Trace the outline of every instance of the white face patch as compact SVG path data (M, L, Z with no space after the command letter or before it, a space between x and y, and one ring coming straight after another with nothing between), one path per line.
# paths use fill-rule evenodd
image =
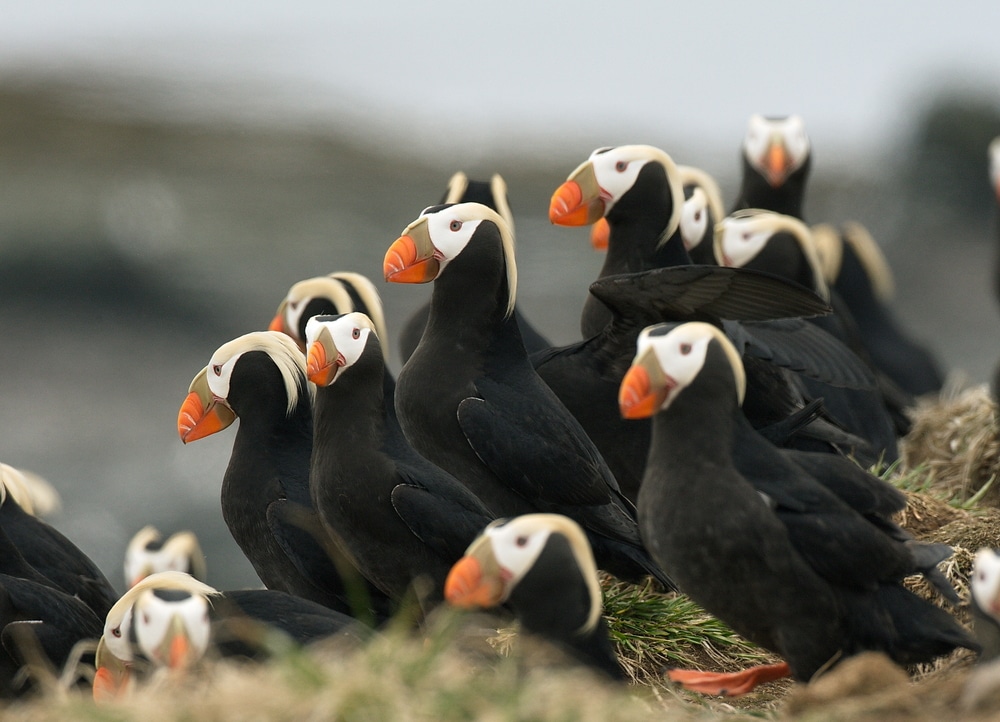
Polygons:
M605 216L614 205L635 183L641 169L650 159L638 153L635 146L620 146L609 150L601 149L595 150L588 159L592 165L596 179L601 190L601 197L605 204Z
M217 398L227 399L230 389L231 377L233 369L243 352L230 354L228 349L221 347L212 357L207 367L206 379L210 390Z
M708 346L714 336L707 328L708 324L688 323L677 327L665 335L656 335L654 329L646 329L641 333L637 342L638 356L651 349L662 371L678 385L667 397L661 408L668 407L678 393L693 382L704 366Z
M458 256L467 245L482 221L479 219L465 220L460 211L465 204L459 204L434 213L426 214L428 234L437 252L441 273L449 262Z
M743 145L745 155L755 167L761 167L767 154L768 149L772 144L779 143L783 145L789 157L789 172L793 171L803 164L810 150L810 145L802 116L794 115L783 118L770 119L755 113L750 117Z
M353 312L338 317L332 320L327 320L322 317L313 317L307 322L306 331L307 343L312 344L319 336L322 329L326 328L337 350L344 360L343 367L337 374L335 379L339 377L341 371L352 366L361 356L367 344L369 335L373 333L373 322L364 314L360 312Z
M124 662L131 662L134 658L131 642L129 638L129 632L131 625L133 607L129 606L118 619L108 619L105 624L103 635L106 648L116 658Z
M680 230L685 249L690 250L698 245L704 237L707 229L709 216L707 194L700 188L694 188L691 196L683 204L680 222Z
M741 267L746 265L764 249L769 239L773 234L773 229L764 227L752 217L739 218L726 217L717 226L717 233L715 241L715 251L716 261L721 265L732 267Z
M185 635L190 642L192 659L197 659L204 655L209 643L211 627L208 612L208 602L205 597L197 594L175 601L168 601L157 597L152 590L148 590L139 597L133 608L133 628L137 646L148 659L161 666L168 664L169 660L164 658L163 642L175 618L179 619Z
M500 526L491 527L486 530L485 535L489 538L495 558L500 566L512 576L505 587L509 593L530 570L540 555L551 533L551 529L528 523L521 519L514 519Z
M993 549L983 548L976 552L970 583L972 595L977 605L986 613L996 618L1000 611L997 607L1000 601L1000 557Z

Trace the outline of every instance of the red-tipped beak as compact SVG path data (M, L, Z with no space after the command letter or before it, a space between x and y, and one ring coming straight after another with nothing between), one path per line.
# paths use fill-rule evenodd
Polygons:
M343 364L343 358L340 354L332 361L328 360L327 350L322 342L317 340L311 343L308 348L307 354L306 373L310 381L321 387L329 385L335 379L337 371Z
M780 187L786 180L789 167L790 159L782 142L774 142L769 145L764 165L765 171L769 184L775 188Z
M563 226L580 226L592 224L604 216L605 204L601 198L588 199L584 197L584 193L579 183L575 180L568 180L558 187L550 200L549 217L551 223Z
M127 669L123 669L121 673L117 674L107 667L102 666L97 669L94 678L92 692L94 701L99 704L113 701L123 694L127 688L130 677Z
M236 418L236 414L222 400L214 398L208 386L205 369L192 381L187 397L181 405L178 415L177 426L180 439L185 443L206 437L231 425Z
M487 608L495 606L501 602L503 590L500 583L484 574L479 560L472 556L464 556L451 568L445 583L445 598L448 603L463 608Z
M640 365L633 365L625 375L621 384L619 394L619 406L622 417L628 419L646 418L655 414L660 408L667 397L672 385L659 390L653 388L647 370Z
M288 333L284 321L283 313L278 313L271 321L268 327L268 331L276 331L288 335Z
M228 408L217 402L212 402L207 409L203 406L202 401L197 393L193 392L188 394L179 411L177 424L180 438L185 443L197 440L216 433L229 426L232 421L232 413Z
M440 270L440 263L436 257L421 257L417 249L417 243L411 235L404 235L397 239L387 251L384 258L383 269L386 281L398 283L424 283L435 280Z

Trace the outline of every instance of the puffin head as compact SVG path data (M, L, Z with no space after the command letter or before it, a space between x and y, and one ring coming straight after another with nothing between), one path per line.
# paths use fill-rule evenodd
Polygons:
M150 575L125 592L111 608L106 617L103 633L98 645L95 662L97 668L93 685L94 700L101 701L115 698L124 692L131 683L132 670L136 657L132 627L133 611L136 600L145 592L152 589L173 589L186 591L190 593L207 595L218 594L217 590L183 572L166 571Z
M209 613L210 602L206 594L183 589L148 588L135 599L132 615L132 631L137 649L156 667L165 667L171 669L186 669L202 658L207 650L211 633Z
M328 386L334 383L344 371L354 365L362 355L369 343L378 344L378 336L375 329L375 325L367 315L359 312L354 312L341 315L324 315L311 317L306 326L307 357L306 372L309 380L319 386Z
M189 531L177 532L164 541L160 532L154 526L146 526L133 536L126 549L124 564L125 581L130 588L146 577L157 572L168 571L186 572L199 579L205 578L206 572L206 561L195 534Z
M280 304L268 330L283 332L290 336L298 345L301 351L305 351L305 327L310 318L317 315L332 315L348 313L357 310L364 312L370 317L380 331L380 336L385 338L385 324L383 308L377 289L369 279L361 274L350 272L337 272L329 275L307 279L294 284Z
M717 183L709 174L700 169L690 166L678 166L678 173L685 197L679 222L680 234L686 250L690 251L700 245L706 239L714 225L724 214L721 192Z
M652 163L661 166L668 182L673 204L673 213L664 232L664 240L670 237L677 227L684 198L676 164L664 151L649 145L627 145L597 149L556 189L550 201L549 218L554 225L577 226L594 224L607 217L614 207L636 184L644 167ZM595 240L592 235L592 243L597 247L606 247L606 240Z
M387 250L383 266L385 278L388 282L407 283L426 283L438 278L449 264L471 245L473 239L490 234L497 238L502 246L509 290L507 312L508 317L513 311L516 289L517 273L514 258L514 238L507 224L497 212L479 203L467 202L432 206L424 210L419 217L405 228L402 234Z
M669 407L682 391L692 384L705 367L711 348L716 348L728 361L735 382L737 403L742 403L746 386L745 372L738 353L733 345L717 327L703 322L690 322L679 325L661 324L648 327L641 332L637 341L637 353L621 384L619 394L619 407L623 417L633 419L649 417Z
M745 160L774 188L782 186L791 174L804 166L810 155L810 143L806 133L803 119L798 115L769 118L755 113L750 118L742 146L742 150Z
M503 519L492 522L468 548L464 556L452 568L445 582L445 598L452 605L464 608L489 608L508 602L519 588L532 587L534 599L522 600L525 604L550 598L558 599L562 574L552 574L553 569L574 572L583 578L589 594L588 615L576 632L583 635L595 629L602 612L602 595L592 551L584 533L577 523L564 516L555 514L528 514L507 520ZM523 610L513 609L520 615Z
M209 364L196 375L190 384L188 394L179 410L177 426L181 440L185 443L199 439L225 429L234 422L238 415L230 398L232 390L234 370L242 357L253 352L261 352L269 356L278 369L284 384L287 400L287 411L290 415L299 402L302 392L308 385L305 380L305 359L300 349L288 335L274 331L265 331L246 334L222 345L212 356Z
M745 209L733 213L719 221L715 228L714 251L717 263L722 266L733 267L745 267L765 252L772 240L782 233L792 238L812 277L811 288L825 300L829 301L830 296L820 255L812 233L806 225L795 217L758 209Z

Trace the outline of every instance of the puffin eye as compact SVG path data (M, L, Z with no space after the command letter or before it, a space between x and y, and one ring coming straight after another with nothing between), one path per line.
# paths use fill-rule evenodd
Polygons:
M150 619L148 614L144 613L143 616L143 623L148 625L150 623Z
M742 240L745 241L749 241L752 235L748 232L744 232L742 235Z
M352 330L352 338L355 339L359 339L361 334L360 329L356 327Z
M679 348L681 355L687 355L691 352L692 348L691 344L687 343L682 343Z
M527 545L528 541L528 537L523 535L516 537L515 542L516 546L523 547Z
M221 375L222 366L218 364L212 366L213 373L217 376Z
M121 638L121 631L120 627L116 627L112 629L112 635L117 638Z
M298 305L299 305L299 301L289 301L288 306L293 310L297 309Z
M451 231L456 232L462 228L462 221L458 220L452 220L449 226Z
M627 168L629 164L625 161L618 161L615 165L615 169L619 172L624 172Z
M701 220L701 211L697 211L694 216L694 220L697 222Z

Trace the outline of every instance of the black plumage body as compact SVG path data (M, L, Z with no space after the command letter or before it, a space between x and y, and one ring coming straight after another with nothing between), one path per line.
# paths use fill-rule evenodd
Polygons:
M906 591L901 582L905 575L919 571L918 562L907 546L864 519L837 495L782 457L782 453L747 429L738 408L733 372L717 341L710 343L703 368L692 383L677 394L669 408L655 415L649 462L638 502L642 534L653 556L676 571L678 587L741 634L784 657L796 679L807 681L828 662L868 649L882 650L902 665L927 661L958 646L976 647L967 633L944 611ZM890 494L874 506L894 506ZM749 478L738 469L757 470Z
M649 559L639 540L632 505L622 495L611 472L584 430L530 365L515 318L507 313L509 294L507 263L499 230L495 222L483 220L470 242L434 280L430 316L422 340L399 374L396 392L396 412L406 437L420 454L458 478L497 516L513 516L534 511L562 513L576 520L588 533L601 567L629 579L651 572L667 585L670 581ZM447 206L427 210L429 214Z
M363 574L390 597L399 601L420 576L429 580L429 598L438 601L449 569L493 516L459 481L415 452L401 432L393 407L393 386L387 382L379 339L371 332L361 356L331 384L317 388L315 407L315 444L313 449L310 483L315 504L325 524L349 552Z

